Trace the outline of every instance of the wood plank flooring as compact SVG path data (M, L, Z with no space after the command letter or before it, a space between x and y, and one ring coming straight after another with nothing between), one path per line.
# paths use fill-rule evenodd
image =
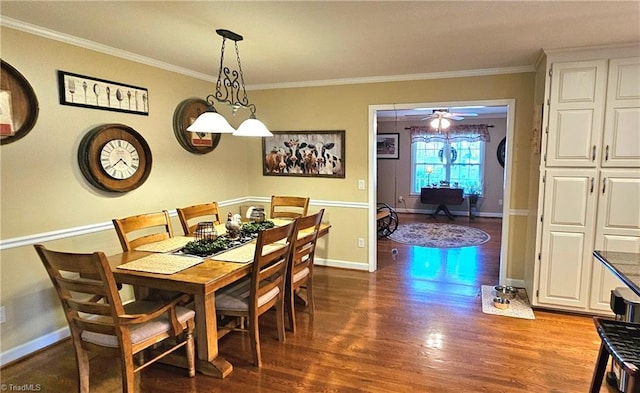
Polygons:
M378 269L375 273L322 267L315 269L316 316L312 319L307 312L298 312L298 332L288 335L284 344L278 342L273 313L268 313L261 321L262 369L252 367L249 335L236 331L220 339L220 353L235 366L232 374L223 380L200 375L190 380L184 370L162 365L152 365L138 377L141 392L223 392L227 393L268 392L531 392L588 392L599 342L590 317L535 310L535 321L482 314L479 286L496 284L498 280L501 220L486 218L471 220L460 216L453 224L477 226L489 233L493 240L481 246L456 249L432 249L408 246L387 239L378 242ZM76 373L71 342L67 340L1 370L0 379L7 387L33 384L45 392L71 392L76 390ZM120 369L115 359L96 357L91 360L91 385L94 392L118 392L120 388ZM423 221L451 222L444 217L434 219L419 215L400 214L400 222ZM397 259L392 258L392 248L398 249ZM615 392L612 388L604 386L602 392Z

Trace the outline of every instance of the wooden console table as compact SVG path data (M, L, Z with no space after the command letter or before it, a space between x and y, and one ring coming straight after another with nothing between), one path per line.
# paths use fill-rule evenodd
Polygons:
M455 218L446 205L458 205L462 204L464 200L463 189L459 188L421 188L420 202L424 204L433 204L438 205L432 216L435 217L441 210L445 213L447 217L453 220Z

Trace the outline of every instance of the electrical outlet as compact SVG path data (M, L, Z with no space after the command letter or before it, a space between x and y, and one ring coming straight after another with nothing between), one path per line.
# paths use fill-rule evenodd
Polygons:
M404 200L403 196L399 196L398 199L399 202L403 202Z
M364 248L365 246L365 239L363 238L358 238L358 247L360 248Z
M498 205L502 206L503 204L503 199L499 199L498 201Z
M3 323L5 323L6 319L5 312L5 308L6 307L2 306L0 308L0 324Z
M365 180L361 179L359 180L358 181L358 189L360 190L364 190L365 188Z

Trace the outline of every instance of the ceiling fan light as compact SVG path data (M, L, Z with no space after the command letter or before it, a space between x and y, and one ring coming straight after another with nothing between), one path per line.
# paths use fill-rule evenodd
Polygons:
M269 137L273 135L262 122L258 120L254 116L244 121L233 134L235 136L240 136L263 137Z
M435 129L448 129L451 124L451 123L448 119L439 117L434 119L430 121L430 126Z
M186 131L204 133L234 133L235 131L229 123L223 116L216 112L214 108L211 106L194 121L195 122L188 127Z

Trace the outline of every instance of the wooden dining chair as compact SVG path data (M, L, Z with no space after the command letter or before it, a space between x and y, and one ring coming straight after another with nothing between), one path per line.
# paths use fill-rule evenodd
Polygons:
M137 247L147 244L164 240L173 237L173 231L168 211L164 210L161 212L156 212L137 215L119 219L113 219L112 221L124 252L133 251Z
M306 304L311 315L314 315L313 278L314 259L316 244L323 215L325 209L321 209L318 213L296 219L296 226L293 244L291 248L287 271L287 276L285 288L285 303L287 311L289 328L295 333L296 328L295 313L295 299L299 294L300 290L304 288L306 293Z
M640 324L596 317L592 317L597 331L601 339L601 343L589 393L596 393L600 391L610 355L614 358L625 372L627 377L626 388L625 392L632 393L640 393Z
M291 219L307 215L308 208L310 197L282 196L272 196L271 199L270 218L289 218Z
M217 291L215 301L217 313L222 316L246 318L248 326L232 327L224 326L219 329L244 330L249 330L254 362L254 366L261 367L262 363L261 358L258 318L275 306L278 336L279 341L285 342L284 299L285 273L293 239L295 222L282 226L260 231L256 243L252 271L250 277L241 280Z
M161 212L155 212L121 218L112 220L116 232L124 252L133 251L138 247L147 244L157 242L168 239L174 236L172 227L168 211L164 210ZM179 294L173 291L163 291L155 289L151 289L138 286L134 286L134 293L137 300L162 298L167 300L174 297Z
M122 374L122 391L127 393L135 391L134 374L157 360L182 347L186 348L188 371L190 377L195 376L195 356L193 332L195 325L195 312L179 305L189 297L181 296L167 302L136 301L123 305L117 289L114 277L104 253L80 254L54 251L46 249L43 245L37 244L35 248L46 269L60 300L69 326L74 347L78 370L78 392L88 393L90 372L88 351L119 357ZM154 352L150 360L141 364L133 362L136 355L152 347ZM165 348L155 344L166 344Z
M211 221L215 225L222 223L218 204L219 203L215 202L202 204L181 208L176 209L185 235L194 235L198 222L192 221L197 218L200 221Z

